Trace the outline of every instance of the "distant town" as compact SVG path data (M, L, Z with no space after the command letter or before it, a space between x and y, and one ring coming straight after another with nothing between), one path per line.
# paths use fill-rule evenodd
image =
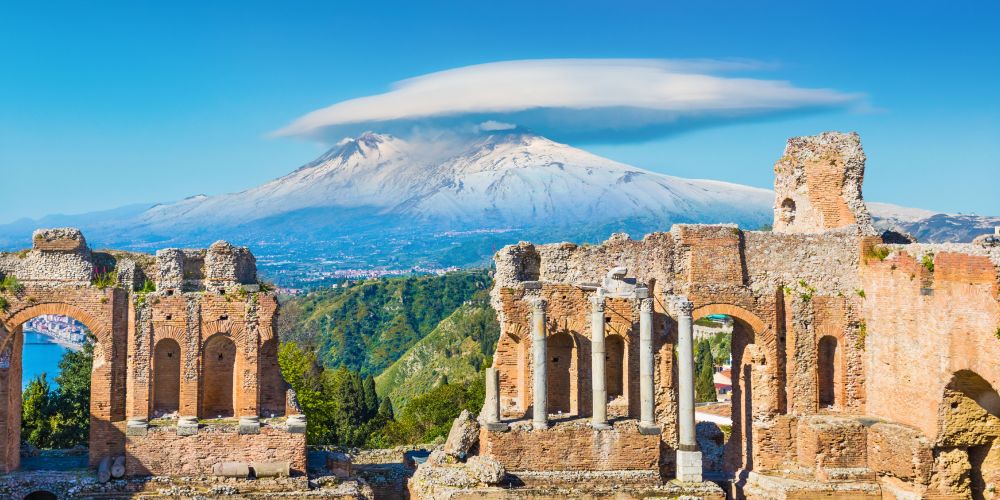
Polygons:
M81 323L67 316L55 315L42 315L27 321L24 325L24 330L41 334L48 336L55 342L69 348L78 348L87 342L89 330Z

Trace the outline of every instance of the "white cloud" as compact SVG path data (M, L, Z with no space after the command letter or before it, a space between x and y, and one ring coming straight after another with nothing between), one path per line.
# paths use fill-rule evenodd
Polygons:
M799 88L786 81L721 76L717 73L763 69L763 65L749 61L621 59L554 59L510 61L476 65L433 73L397 82L389 92L348 100L309 113L274 133L278 135L325 138L356 134L366 129L398 134L414 128L461 126L469 130L490 130L482 125L512 125L563 138L614 142L662 136L679 130L742 119L754 119L782 114L843 107L860 103L863 96L826 89Z

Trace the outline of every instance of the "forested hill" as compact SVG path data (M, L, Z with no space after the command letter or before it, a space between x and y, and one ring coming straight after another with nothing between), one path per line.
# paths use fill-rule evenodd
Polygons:
M464 303L472 301L476 295L489 289L493 281L488 269L448 273L442 276L423 276L370 280L338 288L313 292L303 297L296 297L283 302L278 327L282 341L291 341L314 350L320 363L327 367L345 367L359 372L364 376L380 374Z

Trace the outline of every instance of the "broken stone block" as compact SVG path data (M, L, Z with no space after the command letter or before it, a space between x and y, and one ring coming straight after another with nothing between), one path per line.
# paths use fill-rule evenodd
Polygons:
M447 454L463 460L472 448L478 443L479 431L479 423L468 410L463 410L459 417L454 421L443 450Z

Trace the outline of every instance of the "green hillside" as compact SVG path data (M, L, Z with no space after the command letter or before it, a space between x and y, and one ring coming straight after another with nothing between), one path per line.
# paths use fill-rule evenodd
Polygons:
M379 374L463 304L472 300L477 293L483 293L491 286L492 280L488 270L450 272L442 276L421 276L370 280L339 288L313 292L303 297L296 297L283 302L277 329L283 341L293 341L314 351L322 365L328 367L344 367L359 372L363 376Z
M427 392L442 383L463 384L481 376L481 370L492 363L492 357L499 335L499 328L494 311L489 307L485 291L474 301L458 308L429 334L415 344L400 358L375 379L377 392L383 397L388 397L396 408L404 408L411 399Z

